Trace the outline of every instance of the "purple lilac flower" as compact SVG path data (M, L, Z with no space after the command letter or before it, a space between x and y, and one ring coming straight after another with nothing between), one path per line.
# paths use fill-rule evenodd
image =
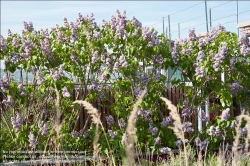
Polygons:
M178 148L180 148L181 144L182 146L182 141L181 140L177 140L175 143Z
M149 131L153 136L157 134L158 133L158 129L159 128L155 127L150 126L149 129Z
M42 121L40 119L38 122L39 131L41 134L41 135L45 136L43 135L47 135L48 131L48 125Z
M187 100L184 100L183 103L184 106L182 110L182 117L190 116L191 112L191 108L189 107L188 102Z
M236 81L230 85L229 84L229 88L232 94L235 95L242 90L243 90L243 87L238 83L240 82Z
M12 52L10 61L14 64L18 63L20 59L20 56L18 54L14 53L13 54Z
M203 61L205 57L205 55L203 51L199 51L198 54L196 61L199 63Z
M204 66L203 66L199 68L197 67L195 70L195 75L199 78L201 78L205 76Z
M78 63L78 59L79 61L78 57L77 57L73 55L70 56L70 57L73 62Z
M179 60L178 54L179 46L178 45L174 45L172 53L171 52L172 58L175 64L177 64Z
M220 136L221 135L221 131L219 126L216 126L215 130L215 134L216 136Z
M60 79L59 71L58 73L58 71L54 69L50 69L50 73L52 76L55 82L56 81Z
M79 135L80 134L76 131L72 131L71 134L72 139L73 138L77 138Z
M245 127L241 129L241 136L243 136L247 135L247 131L248 133L247 128L245 125Z
M135 28L135 29L139 29L143 27L142 26L141 22L140 22L133 16L132 20L130 21L134 24Z
M96 91L98 90L98 86L96 82L94 81L93 81L91 86L91 90L92 88L95 92Z
M160 144L161 140L161 138L159 136L155 138L154 139L155 144Z
M215 71L218 71L220 67L220 62L221 64L227 55L228 53L228 48L226 43L223 43L221 47L219 49L218 53L212 58L214 62L213 67Z
M201 119L203 122L207 122L209 119L208 115L203 111L205 110L202 110L201 113Z
M7 96L7 100L5 99L1 102L7 106L11 106L14 102L12 98L12 96Z
M136 96L140 96L142 92L141 88L139 87L137 88L136 88L134 92Z
M149 82L149 78L147 74L145 73L144 73L141 79L143 84L147 84Z
M9 89L10 85L7 75L4 75L3 78L0 79L0 86L4 88L2 89Z
M103 72L101 76L100 81L105 81L108 75L108 72L106 71L104 72Z
M120 128L123 129L125 128L126 124L125 120L123 119L121 119L118 124L119 124Z
M113 125L115 123L114 118L110 115L108 116L106 116L106 120L109 126Z
M198 145L200 148L200 150L205 150L207 147L209 143L209 142L206 138L202 143L201 141L199 145Z
M22 83L19 83L18 86L18 91L21 92L22 92L23 87Z
M23 21L24 29L27 31L34 31L33 23L32 22L26 23L28 22Z
M67 87L64 87L62 90L62 94L64 98L66 98L70 97L70 93L68 92Z
M245 34L244 30L241 30L241 36L238 42L240 47L240 51L243 56L245 56L249 54L250 53L249 40L246 33Z
M171 151L171 149L167 147L162 147L164 148L159 148L159 150L161 154L165 154L170 151Z
M111 138L113 138L117 136L117 132L114 131L114 133L112 130L108 130L108 132Z
M38 84L42 84L45 80L42 75L40 71L37 71L36 76L37 74L37 78Z
M194 129L192 127L192 123L190 122L184 122L182 125L183 130L184 132L188 132L189 133L194 131Z
M31 147L36 148L36 146L38 143L33 133L34 132L30 132L29 137L28 135L29 139L29 143L31 144L29 144Z
M188 37L188 41L193 41L197 40L196 34L195 33L195 29L193 28L189 30Z
M158 70L157 70L154 75L154 79L158 81L159 79L160 81L161 74L162 73Z
M98 96L99 96L102 101L105 97L104 93L103 92L99 92Z
M230 69L232 70L234 67L237 60L237 57L235 56L233 56L230 61Z
M116 73L119 69L119 63L117 62L115 62L113 69Z
M11 121L13 128L17 129L16 130L17 133L20 129L23 123L23 117L19 114L21 113L17 113L16 116L12 117L11 116Z
M221 120L221 121L225 121L228 120L229 116L230 118L230 110L228 107L226 110L222 111Z
M210 126L209 131L208 135L209 134L211 136L216 136L214 128L214 126Z
M199 146L201 142L200 138L198 136L194 141L197 147L198 146Z
M60 65L58 71L59 69L59 74L62 75L64 74L64 65L62 64Z
M173 120L171 115L165 118L163 118L163 120L161 124L163 127L167 127L167 125L171 123Z
M95 51L92 56L92 60L91 63L93 64L97 62L98 60L98 51Z
M148 118L151 112L150 110L145 110L139 109L137 113L139 115L145 117L143 118Z

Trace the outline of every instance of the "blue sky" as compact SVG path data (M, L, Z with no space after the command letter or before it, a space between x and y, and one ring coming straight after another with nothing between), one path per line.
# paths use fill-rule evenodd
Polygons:
M62 25L64 17L68 17L68 21L75 21L76 17L79 12L83 15L94 13L97 23L100 24L102 19L109 20L111 15L115 15L116 9L121 11L126 10L128 19L130 19L134 16L140 21L142 22L143 26L148 26L153 27L162 33L163 29L162 19L166 16L171 15L171 22L172 39L178 38L178 28L177 24L180 23L180 30L181 28L180 36L184 38L191 27L195 28L197 33L206 32L205 1L1 1L1 34L5 37L7 37L7 30L10 29L14 33L20 33L23 28L22 21L32 21L36 30L40 30L42 28L49 28L53 27L57 24ZM230 17L211 22L213 26L218 25L218 23L224 24L227 30L237 32L236 25L236 16L230 16L236 14L236 1L208 1L207 4L208 8L216 6L224 3L226 4L213 8L212 9L212 21L229 15ZM241 12L248 11L247 12L239 14L239 22L243 22L250 21L250 1L238 1L238 7L239 13ZM197 5L185 11L172 15L172 14L189 7L195 5L196 3ZM167 17L165 19L165 27L169 25ZM198 17L200 17L189 22L190 19Z

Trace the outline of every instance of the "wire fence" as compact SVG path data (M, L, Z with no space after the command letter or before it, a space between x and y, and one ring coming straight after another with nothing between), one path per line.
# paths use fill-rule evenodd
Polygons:
M214 6L208 7L207 4L207 0L202 1L204 2L200 2L181 10L168 15L163 17L163 18L162 22L157 22L157 23L149 25L150 26L155 26L155 29L159 32L163 32L167 37L171 39L180 38L184 31L188 30L194 27L196 28L196 33L197 31L205 32L205 27L207 27L207 31L208 31L208 27L212 28L212 23L216 23L217 21L221 21L225 23L221 23L219 24L224 25L235 22L239 24L239 16L247 12L250 12L250 10L241 11L241 13L238 9L238 4L242 2L238 2L238 0L231 0ZM172 16L175 15L182 13L182 14L186 14L185 10L186 11L192 8L197 7L201 8L201 5L204 5L204 14L201 14L195 17L190 18L186 20L179 22L174 22L173 24L173 20L174 20ZM229 4L230 2L234 2L236 3L235 8L235 13L224 16L223 17L223 13L219 7ZM220 9L220 14L219 14L221 17L212 19L212 13L216 13L216 15L218 15L215 10L216 9ZM238 36L239 34L239 29L237 29L235 24L235 29L231 28L233 31L238 30ZM234 12L233 10L231 11L226 11L229 12ZM235 17L234 20L230 18ZM207 14L209 14L209 19L207 15ZM161 23L162 23L161 27L159 27ZM184 26L188 24L190 24L188 26ZM209 7L209 11L207 10ZM190 26L191 23L192 26ZM250 6L250 1L249 4ZM194 21L197 20L199 21Z

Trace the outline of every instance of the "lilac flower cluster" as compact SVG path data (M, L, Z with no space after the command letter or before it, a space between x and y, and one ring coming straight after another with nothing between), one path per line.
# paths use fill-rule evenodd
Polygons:
M109 126L113 125L115 122L113 117L111 116L113 115L108 115L110 116L106 116L106 120Z
M160 70L156 70L154 73L154 79L158 81L160 80L161 76L161 71Z
M230 85L229 84L229 88L232 94L235 95L239 92L243 90L243 88L239 83L236 79L236 81Z
M22 125L24 120L23 121L23 117L19 114L21 113L17 113L16 116L12 117L11 118L11 122L14 129L15 127L16 131L17 133L20 129Z
M167 147L162 147L164 148L159 148L159 150L161 154L165 154L171 151L171 149Z
M236 56L232 56L231 60L230 61L230 66L229 66L231 70L233 69L237 60L237 57Z
M47 56L51 54L52 54L52 52L50 48L49 33L47 28L45 31L42 29L41 28L40 34L44 39L45 40L40 40L40 44L42 52L42 54L46 55Z
M10 61L14 64L18 63L20 59L20 56L19 55L15 53L11 53L11 56Z
M4 89L9 89L10 87L10 85L7 75L4 75L3 78L0 79L0 86Z
M200 150L205 150L207 147L209 143L210 142L206 139L203 141L202 142L198 136L195 140L196 146L200 148Z
M67 87L64 87L62 90L62 94L64 98L66 98L70 97L70 93L68 92Z
M36 147L38 143L33 133L34 132L30 132L29 137L28 135L29 139L29 142L31 147L36 148Z
M42 75L40 71L37 71L36 73L38 84L42 84L45 80Z
M147 74L145 72L141 78L141 80L143 84L147 84L149 82L149 78Z
M131 21L134 25L135 29L139 29L143 27L142 26L141 22L140 22L133 16Z
M152 111L148 110L139 109L137 113L139 115L147 119L149 118L151 112Z
M121 65L123 67L127 67L127 61L125 60L125 56L123 55L119 57L119 65Z
M34 31L33 23L32 22L26 23L28 22L23 21L24 29L26 31Z
M158 132L158 128L157 127L153 127L150 123L149 130L149 134L150 132L153 136L157 134Z
M207 122L209 119L207 114L206 114L204 110L202 110L201 113L201 117L200 117L203 122Z
M142 29L142 36L144 40L150 39L150 41L149 41L147 46L149 47L153 47L153 44L159 45L159 39L157 38L157 34L156 30L155 32L153 32L148 28L150 27L146 27Z
M155 144L160 144L161 143L161 139L158 135L158 137L154 138L154 144L157 145Z
M108 132L111 138L113 138L117 136L117 132L114 131L114 133L112 130L108 130Z
M12 40L12 45L14 48L18 48L20 45L20 43L19 45L20 41L17 37L13 37Z
M178 45L179 44L174 44L174 48L173 46L171 54L173 60L175 64L177 64L179 60L178 53L179 49L180 49Z
M243 56L245 56L249 54L250 52L249 40L246 33L242 30L241 31L241 36L238 42L238 43L240 47L240 51Z
M61 64L58 69L60 75L64 75L64 66L65 65Z
M182 117L190 116L191 112L191 108L189 107L188 102L189 101L185 100L183 102L184 107L183 105L182 113Z
M111 25L111 29L114 31L117 38L120 39L123 37L125 30L126 22L125 17L126 19L126 11L123 12L123 15L120 14L119 10L116 11L117 15L116 16L112 16L110 21L109 24Z
M77 138L79 135L80 134L76 131L72 131L71 134L72 139L73 138Z
M163 120L161 124L163 127L167 127L167 125L169 125L173 120L172 116L171 115L165 118L163 118Z
M101 76L100 81L105 81L108 75L108 72L106 71L104 71Z
M121 119L118 124L121 129L124 129L126 125L126 123L124 119Z
M42 136L47 135L48 131L48 125L42 121L40 120L38 121L39 133L41 133L41 135L44 135Z
M72 37L70 37L73 42L75 42L77 39L76 28L73 22L70 23L71 36Z
M56 81L60 79L60 75L58 71L54 69L50 69L50 73L52 76L55 82Z
M210 126L209 131L208 135L209 134L211 136L217 136L217 137L221 135L221 132L219 126L216 126L215 130L214 127L215 126Z
M7 101L5 98L2 102L3 104L7 106L10 106L14 104L14 102L12 98L12 96L7 96Z
M7 43L5 38L1 35L0 36L0 51L4 51L7 47Z
M229 116L230 118L230 110L228 107L226 110L222 111L221 120L221 121L225 121L228 120Z
M189 133L194 131L194 129L192 127L192 123L190 122L183 122L182 127L184 132L185 132Z
M245 127L241 129L241 136L243 136L247 135L248 130L247 132L247 126L245 126Z
M135 94L135 96L140 96L142 92L141 88L139 87L137 87L134 92Z
M93 64L97 62L98 60L98 51L95 51L92 56L92 59L91 64Z
M98 89L98 84L94 81L93 81L91 86L91 90L92 89L95 91L99 90Z
M177 140L175 143L175 144L179 149L182 144L182 141L181 140Z
M189 30L188 35L188 39L187 37L188 41L196 41L197 39L195 32L195 29L193 28Z
M102 100L106 97L105 96L103 92L99 92L98 95L101 100Z
M72 61L76 63L77 64L79 59L77 59L79 58L73 55L70 56L70 57Z
M154 63L160 65L164 64L163 63L163 59L162 55L154 55Z
M226 56L227 56L228 52L227 44L225 43L223 43L221 47L219 49L218 53L212 58L214 62L213 67L215 71L219 71L220 67L220 63L222 63Z

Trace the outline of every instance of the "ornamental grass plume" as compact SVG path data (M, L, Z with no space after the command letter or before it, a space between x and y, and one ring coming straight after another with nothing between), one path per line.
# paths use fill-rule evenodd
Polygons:
M173 124L174 124L175 127L170 127L168 128L172 129L177 137L177 138L181 139L182 143L183 141L184 150L185 162L186 166L188 166L187 149L186 151L185 140L183 128L181 121L180 115L179 114L177 110L177 107L172 104L171 101L163 97L160 98L165 102L168 107L168 108L170 111L169 115L170 114L174 120Z
M136 102L132 111L128 119L127 127L126 131L127 133L127 137L126 154L125 165L128 166L130 166L134 164L134 145L135 139L134 141L135 130L134 132L135 125L136 123L135 118L137 115L138 109L139 111L139 106L142 101L143 98L146 94L147 90L144 90L141 94L137 101Z

